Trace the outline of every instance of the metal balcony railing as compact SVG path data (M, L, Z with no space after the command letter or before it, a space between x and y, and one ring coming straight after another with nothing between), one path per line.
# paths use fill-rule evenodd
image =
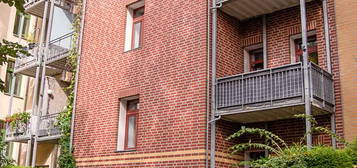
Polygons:
M67 34L55 39L51 41L50 41L48 53L46 61L48 63L53 62L64 58L69 55L68 54L72 45L73 37L73 32Z
M51 114L45 115L40 117L40 120L38 134L39 137L49 136L53 136L60 135L61 133L60 129L56 126L57 120L57 116L58 118L59 113L54 113L56 114Z
M7 141L22 141L26 140L30 138L30 122L26 123L17 123L15 127L13 127L9 125L6 126L6 130L5 139Z
M231 76L218 79L217 83L216 94L217 94L216 101L218 109L234 108L236 112L255 111L285 106L291 106L304 103L304 93L303 91L304 87L303 68L301 63L296 63L279 67ZM330 107L334 105L333 90L333 82L332 75L322 69L316 65L309 63L308 67L311 81L311 90L313 101L317 102L324 106L328 105Z
M17 54L18 58L17 57L15 61L15 65L14 69L15 73L20 72L18 71L24 70L28 68L36 66L39 62L39 57L38 55L40 48L38 45L39 44L34 44L34 46L30 49L28 49L28 51L30 55L28 56L21 53Z

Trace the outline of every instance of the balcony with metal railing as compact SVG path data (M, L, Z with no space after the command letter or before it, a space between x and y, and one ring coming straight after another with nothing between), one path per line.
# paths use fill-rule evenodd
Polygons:
M46 59L45 61L46 65L57 68L58 69L66 70L67 68L67 57L71 48L73 40L73 32L66 34L51 41L50 41L48 50L48 54Z
M61 133L61 132L58 126L57 125L57 118L59 114L60 113L53 113L55 114L50 114L41 116L40 119L39 127L38 132L38 136L40 141L42 140L57 139L60 137Z
M40 50L40 46L38 44L32 45L34 46L29 47L28 52L31 55L25 55L21 53L18 54L18 58L16 58L15 63L14 72L16 73L20 73L29 76L34 76L36 73L36 67L39 66L40 61L40 57L38 54Z
M30 135L30 130L31 126L29 121L28 123L16 123L16 125L12 126L8 124L6 127L5 141L10 142L24 142L30 139L31 133Z
M47 56L45 61L46 65L46 75L51 76L59 74L64 70L68 70L67 63L67 56L69 55L69 51L72 45L72 41L73 33L71 32L55 39L49 42L49 46L47 52ZM38 43L33 45L28 51L31 55L26 55L19 53L17 58L15 62L14 72L17 73L33 77L35 77L36 73L36 69L39 65L41 60L41 56L43 56L44 52L39 51L42 50Z
M296 63L268 69L221 78L217 80L216 96L217 109L217 113L227 119L244 123L271 121L281 119L291 118L296 114L304 113L304 86L303 67L301 63ZM313 63L309 63L309 76L311 80L310 87L311 98L312 103L313 115L319 115L333 112L334 104L333 82L332 75Z
M45 8L46 0L25 0L24 6L25 10L26 13L37 16L42 18L44 13ZM54 2L56 6L66 10L71 10L73 9L73 5L75 2L75 0L54 0Z

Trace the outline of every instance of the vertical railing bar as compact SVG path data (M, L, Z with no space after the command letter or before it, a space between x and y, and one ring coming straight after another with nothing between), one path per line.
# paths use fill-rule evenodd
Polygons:
M325 95L325 91L324 78L324 74L322 68L320 69L321 77L321 86L322 84L321 89L322 89L321 92L321 97L323 101L323 107L327 106L326 105L325 101L326 101Z
M242 111L244 108L245 99L244 94L244 82L245 84L244 75L243 73L242 78L242 88L241 86L242 92L241 91L242 97Z
M270 101L271 107L273 104L273 82L272 69L270 69Z

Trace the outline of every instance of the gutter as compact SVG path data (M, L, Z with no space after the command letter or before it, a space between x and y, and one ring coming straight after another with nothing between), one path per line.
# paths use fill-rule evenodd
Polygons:
M83 0L82 9L81 27L79 41L78 47L79 45L78 54L76 72L75 82L74 93L73 111L72 114L71 125L70 144L70 150L73 151L72 149L73 145L74 127L75 121L76 103L78 86L78 82L80 69L80 60L82 51L83 33L85 21L85 16L87 0Z

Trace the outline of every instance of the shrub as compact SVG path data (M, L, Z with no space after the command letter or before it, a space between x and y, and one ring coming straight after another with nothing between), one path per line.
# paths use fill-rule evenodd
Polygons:
M355 139L351 144L347 145L346 150L347 154L352 158L352 161L354 165L357 165L357 139Z
M316 147L313 149L308 151L304 157L305 162L306 160L307 167L312 168L352 168L352 158L347 154L346 150L337 150L330 147Z

